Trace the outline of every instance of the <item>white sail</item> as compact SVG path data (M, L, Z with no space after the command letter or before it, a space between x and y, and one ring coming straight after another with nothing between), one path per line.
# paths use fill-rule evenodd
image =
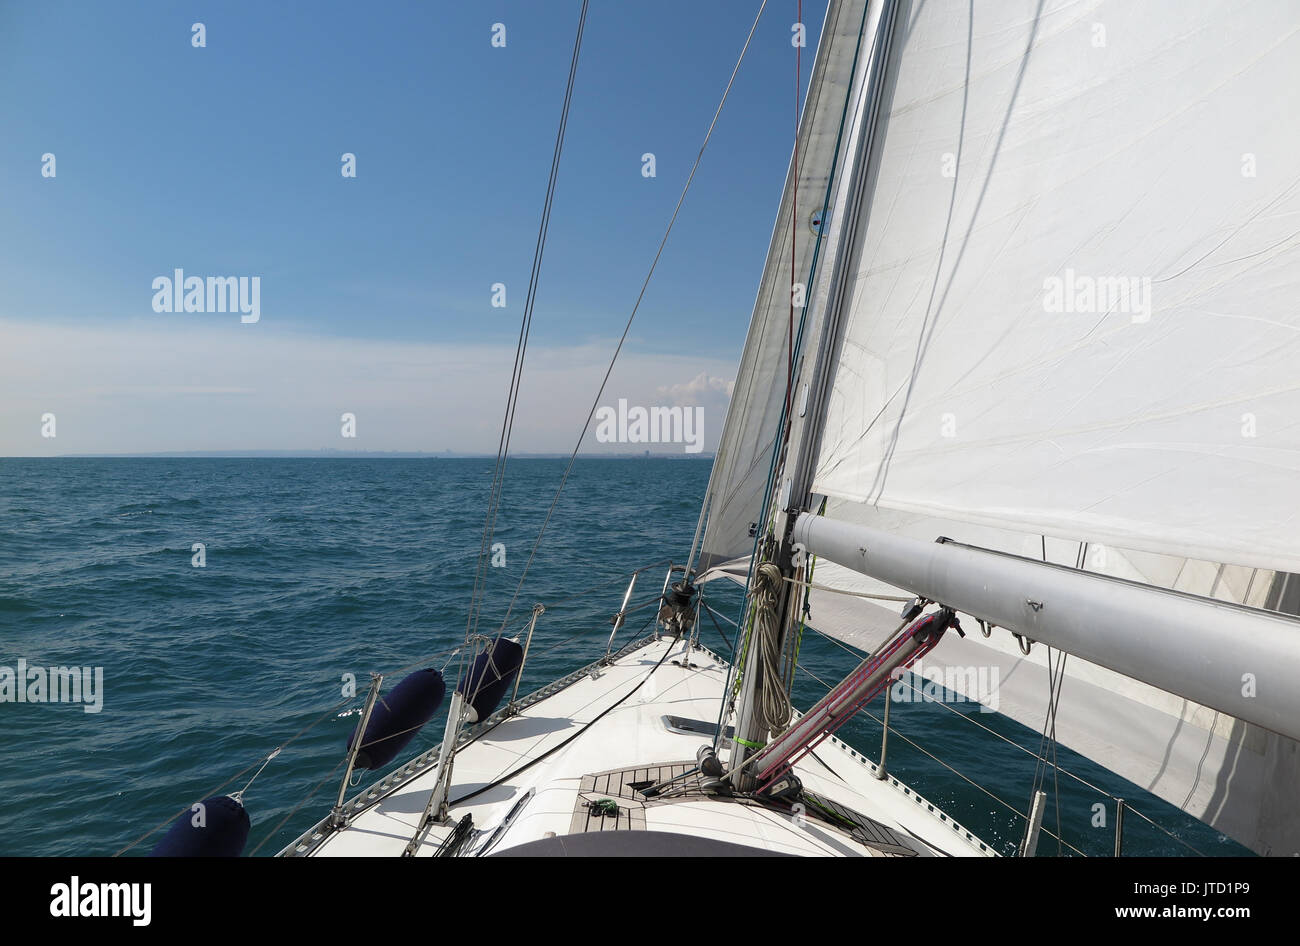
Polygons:
M1289 114L1288 95L1300 79L1300 19L1289 4L1065 2L945 3L899 3L867 198L816 465L813 492L830 498L826 516L931 541L937 536L1228 601L1297 613L1289 573L1300 571L1300 516L1292 495L1300 464L1300 317L1294 305L1300 266L1300 132ZM1285 738L1073 657L1067 663L1056 733L1060 741L1263 854L1300 852L1300 746ZM1005 630L948 638L926 661L940 668L982 666L999 671L998 710L1036 730L1043 726L1049 693L1043 646L1025 657ZM834 637L868 650L896 625L896 606L813 589L810 623ZM886 596L906 593L821 561L814 583Z
M1300 81L1300 23L1292 3L1235 4L1202 0L1176 4L1013 2L974 5L935 2L909 5L897 29L888 115L876 155L876 177L813 490L880 507L1200 560L1300 572L1300 508L1293 496L1300 474L1300 252L1300 128L1293 119L1289 93Z
M861 98L871 46L880 11L878 3L869 11L867 0L845 0L829 4L800 126L796 164L792 159L711 479L707 508L709 518L701 559L703 568L751 552L753 542L749 527L759 517L785 401L792 312L792 282L807 283L815 253L820 261L821 278L802 292L804 306L819 314L825 293L826 259L832 254L827 239L818 240L819 233L830 234L822 215L837 219L848 196L841 180L861 116L855 106ZM823 215L830 188L830 212ZM793 310L796 324L803 306Z
M1300 312L1294 305L1300 268L1299 132L1290 117L1286 94L1300 79L1300 24L1291 5L1196 2L1176 5L1016 3L978 5L918 3L901 16L888 114L877 155L877 172L813 488L837 499L829 514L932 539L939 536L1075 565L1080 548L1091 570L1260 606L1275 585L1273 569L1300 571L1296 485L1300 462ZM1300 851L1296 743L1082 661L1068 662L1056 735L1063 742L1262 853ZM1000 669L1000 711L1040 729L1047 704L1046 671L1031 672L1007 634L946 641L932 657L938 665L986 664Z

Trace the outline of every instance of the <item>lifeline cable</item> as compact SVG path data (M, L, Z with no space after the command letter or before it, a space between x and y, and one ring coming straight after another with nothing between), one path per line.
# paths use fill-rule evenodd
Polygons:
M538 757L488 784L448 803L449 808L469 800L500 785L530 768L571 743L602 718L620 706L638 691L662 665L673 649L671 640L660 659L633 689L570 736ZM649 627L648 620L645 626Z

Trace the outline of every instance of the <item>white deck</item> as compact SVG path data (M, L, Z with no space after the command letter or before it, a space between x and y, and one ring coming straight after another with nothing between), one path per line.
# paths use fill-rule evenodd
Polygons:
M582 777L621 768L646 767L693 760L698 747L710 741L708 735L675 733L666 728L664 716L716 721L729 665L704 648L691 651L692 669L680 666L683 644L663 638L631 651L610 665L529 706L456 753L450 813L454 822L470 813L477 833L462 854L499 853L517 845L571 832ZM838 740L826 740L795 769L806 789L833 800L915 840L921 854L992 855L992 851L954 822L894 780L874 779L874 766ZM884 856L839 829L811 817L800 819L761 806L700 797L645 806L645 830L675 832L791 854L814 855ZM431 790L435 766L431 766L354 816L344 829L328 834L309 854L313 856L399 856L415 833ZM640 690L564 748L503 784L461 805L456 800L510 773L564 741L644 681ZM416 856L430 856L451 827L434 826ZM502 833L485 849L493 832L529 791L533 791ZM675 652L650 674L670 646Z

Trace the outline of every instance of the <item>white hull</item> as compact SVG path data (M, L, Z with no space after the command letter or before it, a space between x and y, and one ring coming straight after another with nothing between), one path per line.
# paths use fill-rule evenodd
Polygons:
M465 814L472 815L474 833L459 851L460 856L506 853L525 844L595 831L618 832L617 839L604 839L601 853L646 853L650 835L635 836L634 832L663 832L693 846L678 853L740 853L733 849L704 850L710 842L742 845L756 853L822 856L993 855L989 847L895 779L877 780L874 765L836 738L826 740L795 769L806 790L871 819L856 833L807 813L778 810L749 801L704 795L693 776L682 780L683 792L650 799L625 786L693 768L696 749L711 741L729 665L704 647L691 651L691 668L682 667L683 642L652 638L626 648L607 666L594 665L527 698L515 716L497 715L462 736L453 771L449 822L430 829L414 856L431 856ZM348 824L334 831L323 821L281 852L281 856L400 856L415 835L435 780L437 748L407 763L347 804ZM611 798L620 806L618 816L591 816L583 801ZM707 722L708 732L670 730L666 717ZM503 782L469 800L458 800L503 778ZM674 839L656 835L661 843L671 847Z

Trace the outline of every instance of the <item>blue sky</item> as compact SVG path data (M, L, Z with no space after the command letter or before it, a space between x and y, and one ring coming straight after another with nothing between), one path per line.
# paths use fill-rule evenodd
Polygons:
M494 450L580 2L89 4L9 3L0 8L0 455L222 449ZM589 14L534 320L535 374L526 367L523 451L570 449L751 22L755 1L631 3L595 0ZM794 1L767 10L634 327L627 358L604 402L705 404L707 446L716 443L774 219L794 134ZM251 325L225 313L154 313L152 280L177 268L189 275L260 276L261 320ZM806 89L823 10L809 2L802 85ZM340 443L340 411L357 413L358 438ZM40 438L42 413L56 413L57 437ZM507 308L489 305L496 281L507 284ZM357 178L339 174L344 152L356 154ZM645 151L656 154L657 177L640 174ZM506 24L506 48L490 45L495 22ZM190 45L195 21L206 26L206 48ZM40 176L45 153L55 154L57 177Z

